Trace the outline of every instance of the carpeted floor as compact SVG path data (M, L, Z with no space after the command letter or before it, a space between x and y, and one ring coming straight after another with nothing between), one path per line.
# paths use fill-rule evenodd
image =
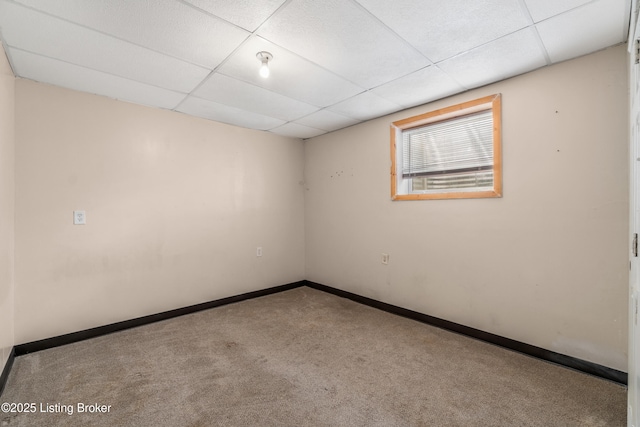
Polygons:
M0 402L26 404L34 413L0 413L0 426L401 426L626 426L626 387L352 302L317 290L301 288L225 306L73 344L17 357ZM86 412L95 409L109 412Z

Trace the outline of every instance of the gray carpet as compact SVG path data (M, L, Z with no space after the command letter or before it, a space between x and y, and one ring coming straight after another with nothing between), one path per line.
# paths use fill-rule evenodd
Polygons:
M17 358L0 402L36 403L36 413L0 413L0 426L470 426L626 426L626 387L378 310L310 288L301 288L221 307ZM79 402L86 410L97 408L88 405L111 405L106 413L77 412Z

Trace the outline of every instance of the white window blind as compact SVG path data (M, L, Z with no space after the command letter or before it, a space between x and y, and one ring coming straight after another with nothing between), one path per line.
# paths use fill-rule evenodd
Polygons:
M402 131L402 178L424 178L414 180L417 190L440 189L468 187L489 187L493 185L493 117L491 109L481 112L463 116Z

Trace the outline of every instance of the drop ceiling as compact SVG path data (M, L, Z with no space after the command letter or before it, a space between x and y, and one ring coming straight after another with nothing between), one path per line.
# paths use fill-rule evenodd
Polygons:
M626 41L632 0L377 0L0 0L0 37L15 75L67 88L174 111L234 125L299 138L309 138L609 47ZM258 51L271 52L270 78L259 77Z

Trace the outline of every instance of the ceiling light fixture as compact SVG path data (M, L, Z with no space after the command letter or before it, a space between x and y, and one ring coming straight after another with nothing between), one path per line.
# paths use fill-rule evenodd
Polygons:
M256 56L261 63L261 65L259 73L261 77L265 78L269 77L270 73L269 67L268 66L268 62L273 59L273 55L270 53L265 51L261 51L256 54Z

